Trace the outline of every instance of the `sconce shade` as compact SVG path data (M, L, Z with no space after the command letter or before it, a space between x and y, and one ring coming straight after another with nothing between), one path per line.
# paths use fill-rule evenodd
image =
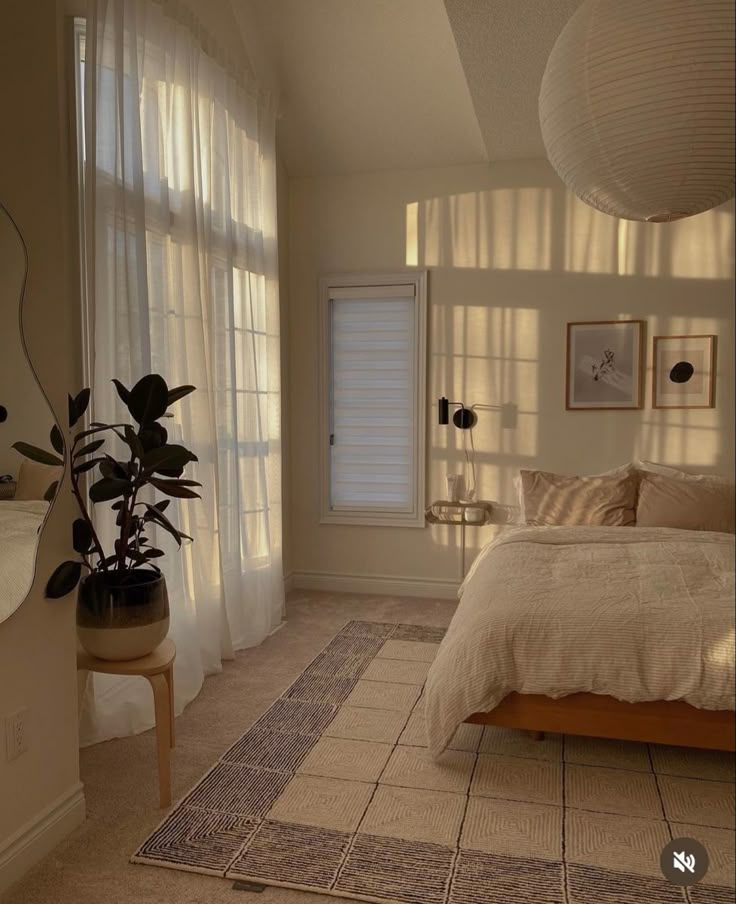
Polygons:
M447 425L449 422L449 400L445 397L441 397L438 401L438 423L441 425Z
M735 172L734 29L734 0L585 0L560 34L547 63L539 99L540 125L549 160L562 179L580 199L604 213L630 220L665 222L691 216L715 207L734 196Z

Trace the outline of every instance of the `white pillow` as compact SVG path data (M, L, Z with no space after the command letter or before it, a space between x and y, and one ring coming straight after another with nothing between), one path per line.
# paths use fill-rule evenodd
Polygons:
M687 472L676 468L644 460L634 462L634 467L640 470L657 474L667 477L687 481L724 483L728 485L732 485L733 481L726 477L713 474L704 474Z

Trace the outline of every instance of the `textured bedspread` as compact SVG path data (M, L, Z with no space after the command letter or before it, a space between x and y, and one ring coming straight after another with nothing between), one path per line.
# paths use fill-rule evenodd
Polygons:
M726 534L656 528L551 527L514 529L490 544L477 558L461 589L461 601L426 682L426 718L430 751L435 757L444 750L460 724L474 712L491 710L511 692L542 694L555 698L578 692L606 694L624 701L682 700L704 709L734 709L734 536Z
M33 575L38 531L48 508L48 503L43 501L17 501L0 501L0 622L11 613L28 593Z

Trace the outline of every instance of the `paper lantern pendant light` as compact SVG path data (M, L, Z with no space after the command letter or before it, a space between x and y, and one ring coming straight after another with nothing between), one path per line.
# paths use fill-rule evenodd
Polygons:
M606 213L625 219L658 222L674 220L703 212L735 196L734 0L586 0L566 25L553 48L542 81L539 103L540 123L548 157L565 183L585 202Z

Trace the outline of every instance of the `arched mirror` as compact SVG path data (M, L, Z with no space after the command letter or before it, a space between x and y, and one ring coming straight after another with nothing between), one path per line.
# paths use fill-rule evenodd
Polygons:
M37 548L42 526L56 492L63 468L63 444L51 410L37 380L28 358L23 335L23 305L28 268L27 250L21 233L8 210L0 202L0 624L20 606L27 595L34 577Z

